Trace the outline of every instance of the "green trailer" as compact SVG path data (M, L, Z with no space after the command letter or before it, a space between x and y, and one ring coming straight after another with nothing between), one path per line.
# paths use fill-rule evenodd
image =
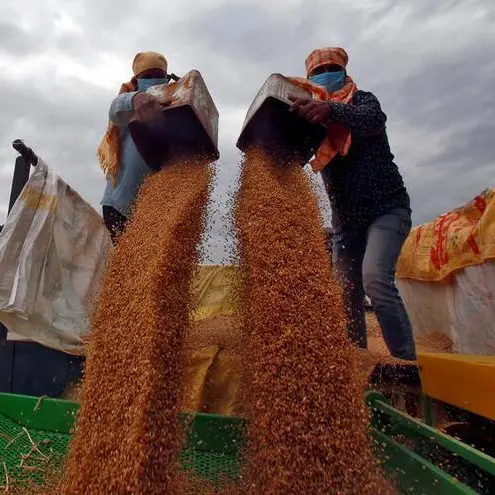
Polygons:
M381 393L371 391L366 393L366 402L370 410L371 424L371 434L375 443L377 455L384 471L394 482L400 493L421 495L495 493L495 459L393 408ZM70 440L70 434L79 407L77 403L58 399L41 398L9 394L0 394L0 490L28 483L42 484L47 471L61 469ZM181 415L189 426L186 444L181 454L181 463L183 468L198 477L220 482L239 476L241 465L240 452L244 444L243 433L246 422L240 418L198 413Z

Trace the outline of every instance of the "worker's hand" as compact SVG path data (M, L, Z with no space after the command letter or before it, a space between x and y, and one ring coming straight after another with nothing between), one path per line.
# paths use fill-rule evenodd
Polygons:
M290 110L297 113L297 114L311 123L316 124L325 124L329 121L331 113L329 104L327 102L323 102L307 98L297 98L293 96L289 96L289 98L292 103Z
M148 93L142 92L138 92L132 99L134 112L136 117L142 122L151 121L159 118L162 110L162 108L157 98L153 96Z

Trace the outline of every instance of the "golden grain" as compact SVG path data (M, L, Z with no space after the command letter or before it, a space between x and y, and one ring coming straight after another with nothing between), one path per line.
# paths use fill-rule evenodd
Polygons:
M251 151L244 162L239 195L235 213L239 239L241 261L245 272L243 304L244 326L243 364L246 392L245 413L249 420L248 447L249 470L246 475L248 480L239 492L256 494L357 493L389 494L395 492L382 475L374 455L368 431L368 418L361 388L355 374L355 355L347 335L340 291L332 277L316 200L306 177L299 166L278 165L258 151Z
M166 167L146 181L141 190L132 220L113 253L95 310L84 381L81 396L81 408L71 447L61 492L66 495L119 494L146 494L181 493L181 479L178 475L178 455L182 442L182 433L177 416L182 393L183 347L185 333L189 325L190 300L189 286L198 255L196 247L203 229L211 173L207 163L178 163Z
M239 293L242 321L243 395L241 409L249 420L246 470L240 483L222 489L223 494L355 494L360 493L391 494L396 492L383 477L373 453L361 384L356 373L356 355L346 334L341 294L331 274L317 204L307 178L298 166L281 166L254 150L245 159L234 213L243 275ZM184 437L176 418L182 396L183 350L191 305L188 286L199 255L196 247L202 232L211 176L207 164L170 165L144 183L133 219L114 252L95 311L82 396L82 406L61 490L65 495L120 494L171 494L213 492L215 488L203 482L189 482L179 473L178 454Z

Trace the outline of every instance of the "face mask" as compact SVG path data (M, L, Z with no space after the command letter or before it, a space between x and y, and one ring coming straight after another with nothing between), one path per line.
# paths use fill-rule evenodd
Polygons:
M159 78L143 79L139 79L138 77L137 82L138 90L143 92L147 91L150 87L162 84L166 84L167 82L167 78Z
M316 75L310 76L310 81L319 86L325 87L328 92L332 92L340 90L344 86L345 82L346 74L344 70L336 72L329 72Z

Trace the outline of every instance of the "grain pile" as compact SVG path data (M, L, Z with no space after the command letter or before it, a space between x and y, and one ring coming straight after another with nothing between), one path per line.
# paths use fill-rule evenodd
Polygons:
M383 479L372 451L372 445L368 433L368 419L362 392L353 373L355 355L347 338L340 294L331 275L316 201L306 177L299 166L278 166L257 151L253 151L245 158L235 215L240 242L240 257L246 273L243 297L244 321L243 365L246 390L245 413L250 421L248 440L249 471L242 493L265 494L369 493L378 494L394 493L392 487Z
M81 398L82 406L68 460L65 479L60 491L65 495L118 494L145 494L182 493L178 471L178 453L181 446L182 434L177 417L182 392L183 344L191 308L189 292L191 277L198 258L196 247L203 229L210 179L210 169L206 163L181 163L168 166L148 180L142 187L133 218L113 254L96 307Z
M425 335L417 336L416 341L418 351L423 352L455 353L453 349L454 345L453 340L446 335L439 332L432 332Z
M431 333L419 335L414 336L417 351L420 352L453 353L453 341L446 335L439 332L429 332ZM376 316L373 312L366 313L366 321L368 337L368 348L372 353L379 354L385 357L391 357L390 353L384 340L379 323Z

